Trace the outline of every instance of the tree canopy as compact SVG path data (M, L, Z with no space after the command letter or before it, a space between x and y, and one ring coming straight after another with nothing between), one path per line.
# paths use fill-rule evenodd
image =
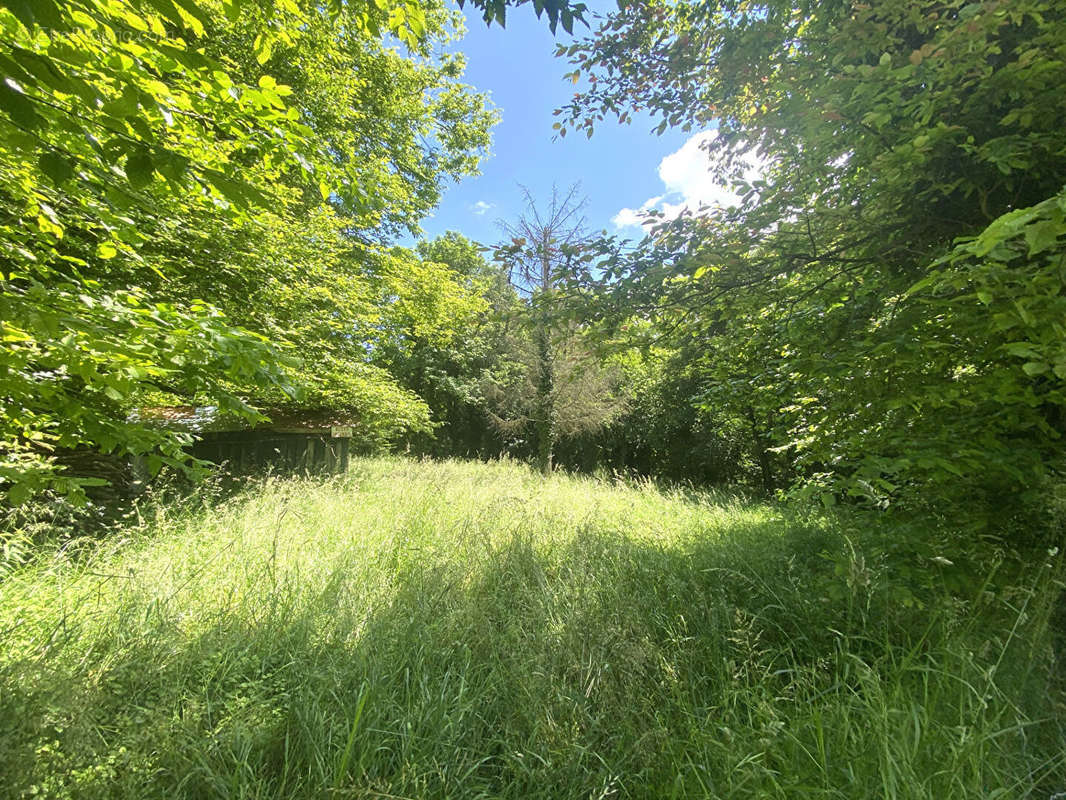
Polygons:
M604 273L592 275L610 299L605 312L619 320L650 312L684 349L702 376L699 404L753 415L769 448L788 457L795 476L830 500L840 492L884 503L922 487L935 493L988 491L999 498L1062 468L1066 369L1063 251L1066 169L1066 101L1059 89L1066 78L1066 18L1060 5L1046 0L811 2L665 2L638 0L609 15L593 36L560 51L589 83L561 113L560 127L591 132L606 118L645 110L661 117L657 128L718 129L706 139L710 168L743 198L735 208L696 210L660 224L634 249L604 242Z
M415 262L386 246L397 231L418 229L418 220L437 203L444 182L476 171L495 118L483 97L461 83L462 58L438 58L434 47L462 31L458 16L438 3L250 2L243 0L8 0L0 5L0 198L2 221L0 392L5 412L0 423L0 477L15 501L49 485L68 491L88 481L60 472L53 457L58 450L87 446L114 453L150 453L153 465L184 463L181 436L143 426L129 412L158 396L258 419L265 401L346 407L363 416L371 440L427 425L426 406L369 361L374 340L403 324L442 329L460 286L433 281L418 286L407 268ZM555 3L535 9L568 26L583 7ZM491 18L503 22L503 8L493 4Z
M624 1L587 37L559 48L580 91L557 114L560 135L650 112L660 133L674 127L699 135L715 177L738 196L736 205L649 214L643 241L588 235L570 198L558 197L539 219L533 204L488 262L477 245L455 233L407 250L396 238L414 234L449 183L477 173L498 115L484 95L463 83L464 58L441 47L462 34L461 17L435 0L372 3L221 0L5 0L0 3L0 336L0 480L13 501L49 487L69 491L88 481L60 469L55 454L75 447L149 456L153 467L187 462L181 435L146 426L133 411L150 404L203 404L254 421L278 407L341 410L367 448L403 444L436 452L537 454L541 465L594 462L674 477L743 480L767 490L796 487L830 502L848 498L883 506L922 499L984 499L991 508L1062 473L1066 410L1066 98L1066 12L1053 0ZM570 32L585 6L534 0L532 11ZM477 2L486 23L505 22L507 3Z

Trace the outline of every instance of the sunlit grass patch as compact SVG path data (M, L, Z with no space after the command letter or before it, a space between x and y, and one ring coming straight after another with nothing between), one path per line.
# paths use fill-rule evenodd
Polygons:
M1054 655L1048 630L1058 567L1037 565L1029 582L953 593L904 558L883 555L894 531L871 528L868 518L801 516L771 504L559 475L547 480L520 465L374 459L357 461L347 477L326 481L273 479L215 507L194 513L146 512L149 518L102 541L44 555L0 583L0 745L5 755L0 794L84 797L841 797L1041 797L1066 788L1062 698L1051 679Z

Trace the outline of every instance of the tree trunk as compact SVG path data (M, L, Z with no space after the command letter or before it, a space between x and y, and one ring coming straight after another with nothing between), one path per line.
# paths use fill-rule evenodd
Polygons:
M750 423L756 458L760 468L763 486L766 492L771 493L775 487L771 457L765 443L765 438L757 420L754 407L748 406L748 418Z
M550 335L546 320L542 320L537 331L538 378L537 383L537 417L536 424L538 467L545 476L551 473L553 466L553 453L556 436L556 417L553 368Z
M551 297L553 286L550 253L549 231L545 229L541 246L540 300L542 304L538 316L536 336L537 341L538 377L537 386L538 410L537 431L538 465L543 475L549 475L553 468L553 453L556 436L556 415L554 385L554 370L550 321Z

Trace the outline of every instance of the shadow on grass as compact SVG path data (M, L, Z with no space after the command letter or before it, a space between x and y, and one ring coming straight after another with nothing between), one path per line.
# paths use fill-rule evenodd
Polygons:
M47 663L12 666L0 677L0 743L7 759L0 791L14 797L33 791L55 797L777 797L976 797L990 786L1009 788L1007 796L1041 796L1066 787L1062 758L1062 706L1049 710L1046 677L1053 666L1036 593L1027 615L1000 618L998 607L977 612L946 595L908 596L922 607L902 605L893 568L859 552L835 526L779 522L743 526L674 546L655 546L604 528L587 527L552 549L526 536L438 560L402 559L392 593L368 606L344 562L313 599L283 582L194 638L147 605L128 624ZM1022 590L1003 599L1004 607L1018 608Z

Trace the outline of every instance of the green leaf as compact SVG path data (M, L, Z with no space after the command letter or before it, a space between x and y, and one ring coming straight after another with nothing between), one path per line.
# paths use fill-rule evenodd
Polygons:
M1024 232L1025 241L1028 247L1028 255L1031 257L1054 247L1059 237L1066 232L1066 225L1050 220L1043 220L1025 227Z
M38 163L40 168L57 186L63 184L72 177L74 173L74 169L68 159L52 151L46 151L41 156Z
M0 6L8 9L23 25L27 30L31 30L35 27L36 19L33 5L27 0L0 0Z
M8 488L7 495L9 502L13 505L20 505L30 498L33 494L32 487L26 482L16 482Z
M32 130L41 126L42 121L36 112L32 101L28 99L22 89L13 79L8 78L0 82L0 110L4 111L15 125L26 130Z
M172 2L182 10L193 20L197 23L199 23L199 27L195 25L191 26L198 36L202 36L206 28L210 27L211 22L210 14L197 3L196 0L172 0Z
M74 80L69 77L65 69L50 58L39 53L33 52L20 47L12 47L12 56L16 61L19 67L32 75L35 81L54 90L70 94L74 94L84 90L85 86L84 82L78 80L76 85Z
M125 166L125 173L131 185L136 189L142 189L152 183L155 167L151 154L145 149L139 149L128 157Z
M165 153L162 158L156 158L156 169L168 179L174 183L181 183L187 174L191 163L190 159L179 154L173 153Z
M5 7L30 31L36 25L46 28L64 31L70 29L54 0L0 0L0 7Z
M260 33L256 38L253 45L256 60L261 66L271 59L273 44L272 37L268 34Z
M252 202L263 203L268 200L259 190L247 183L230 177L216 170L208 169L203 173L210 182L225 198L236 206L243 208L248 206Z

